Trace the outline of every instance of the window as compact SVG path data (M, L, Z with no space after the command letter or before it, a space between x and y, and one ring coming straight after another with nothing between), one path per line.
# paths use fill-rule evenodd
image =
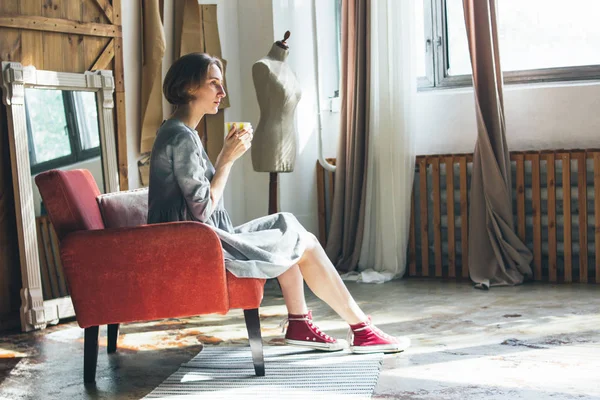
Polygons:
M505 82L536 82L566 80L600 79L600 53L597 49L600 38L600 26L597 22L597 17L600 13L600 0L497 0L498 32L502 66ZM419 87L445 87L466 86L471 84L471 68L464 19L462 0L421 0L416 8L418 25L417 49L423 49L423 56L418 58Z
M28 135L30 164L32 175L49 169L61 167L95 157L100 156L98 121L95 94L91 92L73 91L27 88L25 97L26 105L26 119Z

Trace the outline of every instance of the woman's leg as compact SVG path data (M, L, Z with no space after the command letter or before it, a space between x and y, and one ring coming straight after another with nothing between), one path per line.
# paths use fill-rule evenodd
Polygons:
M367 320L367 317L354 300L340 277L338 273L315 236L311 233L307 233L306 241L307 245L306 250L298 263L299 269L304 280L315 295L325 302L349 324L353 325ZM304 300L303 290L300 292L296 290L292 294L297 296L302 295L302 300ZM299 299L289 300L296 303ZM286 298L286 305L289 303Z
M287 309L289 314L306 314L308 311L304 294L304 281L298 265L294 265L281 275L277 277L280 285Z
M360 353L383 352L395 352L402 351L410 346L410 340L406 338L395 338L386 334L373 325L354 300L318 241L314 235L307 233L307 247L298 264L279 277L282 284L282 290L290 314L305 314L306 306L302 284L302 277L316 295L324 301L348 323L352 332L352 338L349 344L352 352ZM286 333L286 343L291 344L311 347L323 350L332 351L342 350L343 345L320 330L312 321L312 316L308 315L289 315L290 324Z

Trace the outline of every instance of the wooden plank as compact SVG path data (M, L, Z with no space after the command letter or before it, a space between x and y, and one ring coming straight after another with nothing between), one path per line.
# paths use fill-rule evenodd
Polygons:
M43 49L43 65L36 67L51 71L62 71L66 59L68 63L69 56L67 58L63 52L63 45L66 40L66 36L61 33L51 32L44 32L42 37ZM66 9L62 7L62 4L55 4L43 2L41 17L57 19L62 20L66 20Z
M4 15L0 16L0 27L11 28L49 32L62 33L100 37L122 37L122 31L120 26L109 24L103 24L82 22L58 18L52 18L41 16L22 16L21 15Z
M446 191L447 197L446 201L447 207L448 231L448 274L450 278L456 278L456 253L455 249L456 245L455 236L455 223L454 200L454 160L452 156L445 157L446 173Z
M548 253L549 251L548 261L549 281L554 283L557 282L557 247L556 224L556 202L555 179L555 153L550 153L546 155L547 165L547 176L548 206Z
M112 0L113 14L113 24L120 26L122 25L122 21L121 12L122 8L121 7L122 1L120 0Z
M64 273L60 257L59 240L57 236L56 232L52 224L48 218L48 230L49 230L54 260L54 263L57 275L57 279L60 293L60 297L64 297L68 295Z
M117 157L119 176L119 186L120 190L129 190L128 173L128 168L126 124L125 96L125 92L116 92L115 94L116 102L115 100L116 117L115 121L117 128L116 134L117 138L116 142L117 148Z
M415 223L416 225L415 216L416 209L415 204L415 197L414 188L412 188L411 193L411 204L410 217L409 240L409 250L408 254L409 272L409 276L416 276L417 273L416 268L416 230Z
M50 279L52 296L50 298L56 298L60 297L60 291L58 283L58 278L56 272L56 267L55 267L50 234L49 230L50 224L49 219L43 219L41 224L42 230L42 237L44 249L44 253L46 260L46 264L48 267L48 274Z
M579 282L584 283L588 283L588 240L587 231L588 227L587 222L587 177L586 152L584 151L577 154L578 170L578 204L579 226Z
M83 35L78 35L68 34L63 40L63 55L69 55L63 57L63 67L62 71L67 72L81 73L85 71L88 66L84 64L84 49L83 45L84 37ZM65 10L65 18L72 20L82 21L82 2L76 1L68 1L64 3L67 8ZM34 31L28 31L32 33Z
M62 71L65 59L69 59L63 53L63 43L66 38L63 34L51 32L47 32L42 35L43 49L43 65L37 68L52 71Z
M322 246L325 246L326 242L326 226L325 203L325 169L321 165L318 160L316 163L317 184L318 200L318 209L319 231L319 240Z
M125 92L124 79L124 74L123 51L123 42L122 38L117 38L115 41L115 45L114 68L113 73L115 80L115 92Z
M525 155L522 153L512 155L516 162L516 190L517 210L518 234L522 242L526 243L526 231L525 208L525 179L524 156Z
M531 155L532 171L532 206L533 228L533 246L534 268L534 280L542 280L542 250L541 217L541 194L540 161L540 157L539 153Z
M436 157L431 160L432 168L432 184L433 206L433 221L434 243L435 276L436 277L442 277L442 254L441 231L441 220L440 177L440 158Z
M593 158L594 162L594 205L595 227L595 283L600 283L600 152L594 152Z
M103 12L106 17L111 24L114 24L114 21L113 8L109 2L108 0L95 0L95 2L98 6Z
M7 29L0 29L0 61L15 61L20 62L22 57L21 33L17 30Z
M420 188L420 212L421 246L421 254L422 258L421 273L422 276L429 276L429 248L428 225L428 204L427 181L427 157L423 157L419 160Z
M460 172L460 200L461 222L461 251L462 255L461 275L464 278L469 278L468 259L468 179L467 156L462 156L459 158Z
M564 224L563 228L564 258L564 282L568 283L572 282L572 242L571 197L571 168L570 153L567 152L561 155L562 165L562 176L563 198L563 212Z
M0 15L9 15L32 16L38 16L42 15L42 4L44 0L20 0L18 1L0 1Z
M42 280L42 287L43 295L44 299L51 299L52 297L51 286L46 259L44 243L42 235L42 220L48 217L36 217L36 226L38 247L40 263L40 267Z
M115 79L116 131L117 152L120 188L122 190L128 190L129 186L128 177L127 133L126 124L125 94L122 38L117 38L115 41L114 70L113 72ZM116 7L116 2L112 2L115 12L121 9ZM115 13L115 20L118 20Z
M89 68L90 71L110 69L109 67L114 57L115 53L115 39L111 39L95 61Z

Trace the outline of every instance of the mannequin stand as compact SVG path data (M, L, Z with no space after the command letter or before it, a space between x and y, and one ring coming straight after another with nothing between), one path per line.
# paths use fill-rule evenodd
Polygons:
M278 212L278 173L274 172L270 172L269 193L269 200L268 213L269 215L274 214Z

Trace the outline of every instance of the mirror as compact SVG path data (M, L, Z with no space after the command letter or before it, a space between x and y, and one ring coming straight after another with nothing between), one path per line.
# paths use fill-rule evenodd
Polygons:
M63 275L56 235L46 214L38 189L34 182L35 175L51 169L87 169L92 173L101 192L119 191L113 116L113 100L114 82L111 71L99 71L80 74L37 70L33 66L23 67L18 63L2 62L3 101L7 108L11 161L20 252L22 282L20 311L22 330L43 329L48 324L55 324L61 319L74 316L74 312Z
M95 92L77 91L40 88L25 88L25 104L29 159L32 177L32 183L35 215L37 220L46 214L34 179L37 174L52 169L86 169L91 172L101 192L105 193L101 156L99 128L97 106ZM44 298L46 298L46 288L43 284Z

